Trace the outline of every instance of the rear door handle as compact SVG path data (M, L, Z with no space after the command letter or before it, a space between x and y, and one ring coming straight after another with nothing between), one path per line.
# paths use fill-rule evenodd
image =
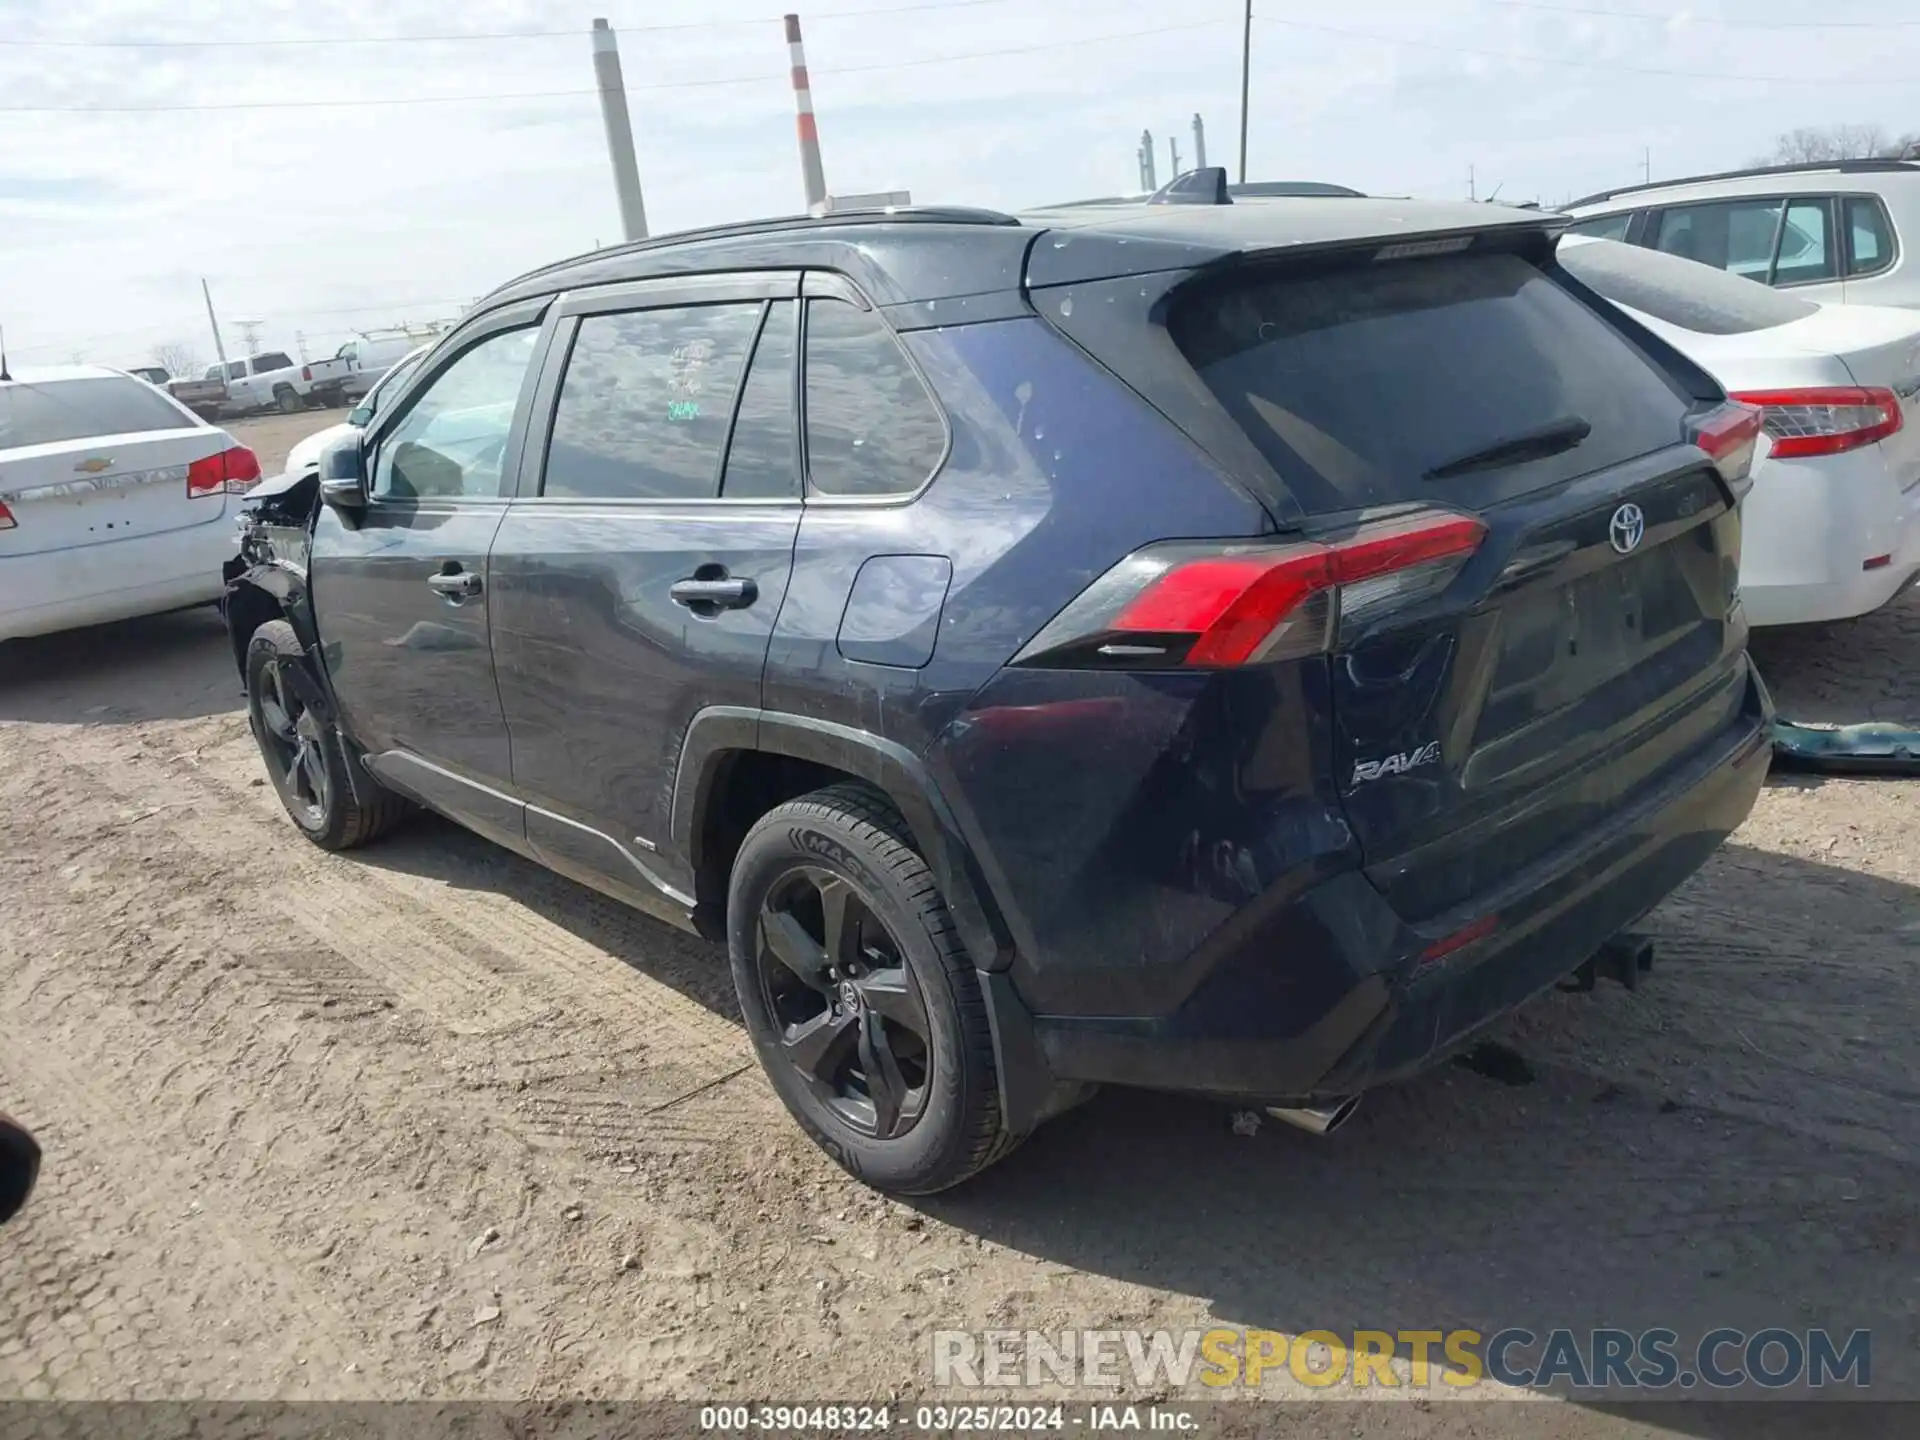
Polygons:
M482 581L479 573L462 571L432 573L427 579L428 586L442 596L451 599L465 598L479 594L482 588Z
M704 609L739 609L751 606L757 598L757 586L751 578L732 578L716 579L688 578L674 582L669 591L672 601L697 611Z

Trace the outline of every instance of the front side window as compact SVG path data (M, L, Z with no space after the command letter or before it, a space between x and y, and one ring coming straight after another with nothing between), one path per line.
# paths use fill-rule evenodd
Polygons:
M764 308L760 302L589 315L580 320L556 406L541 493L546 497L633 500L711 499L718 494L720 462L740 378Z
M823 495L873 497L910 494L925 484L944 454L946 439L943 416L887 327L877 316L841 299L809 299L805 347L805 392L808 470L812 490Z
M515 409L539 333L536 325L499 333L471 347L435 378L379 444L373 478L373 496L398 500L497 496L501 489L501 469Z
M1895 256L1890 224L1884 208L1875 197L1847 197L1844 201L1844 227L1849 243L1847 274L1851 277L1876 273L1890 267Z

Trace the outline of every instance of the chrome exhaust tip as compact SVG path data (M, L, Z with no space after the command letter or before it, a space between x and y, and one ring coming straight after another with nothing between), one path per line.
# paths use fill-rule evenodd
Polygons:
M1355 1095L1341 1100L1329 1106L1291 1107L1268 1106L1266 1113L1276 1119L1316 1135L1328 1135L1344 1125L1357 1109L1362 1097Z

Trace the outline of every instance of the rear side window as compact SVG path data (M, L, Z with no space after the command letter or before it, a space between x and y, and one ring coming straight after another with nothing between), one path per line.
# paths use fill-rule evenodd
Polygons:
M1619 214L1577 222L1568 228L1568 233L1618 241L1625 240L1632 216L1630 211Z
M1792 201L1787 207L1772 282L1778 286L1836 279L1838 274L1836 250L1830 232L1831 207L1825 197Z
M193 428L199 423L183 413L149 385L128 377L104 377L43 383L17 382L0 384L0 449L48 444L94 437Z
M1767 284L1784 200L1774 197L1672 207L1657 214L1652 243L1658 250Z
M795 301L774 302L762 328L742 391L729 449L722 492L724 498L794 498L799 494L796 463L793 367L797 325Z
M1843 202L1843 228L1848 238L1847 275L1864 276L1889 268L1894 258L1894 243L1888 218L1882 204L1874 197L1846 197Z
M943 416L885 324L876 315L839 299L817 298L808 301L805 386L808 469L812 490L823 495L869 497L911 494L929 479L944 454L946 439Z
M580 322L559 394L548 451L542 494L550 497L631 500L712 499L718 494L721 456L741 375L764 308L760 303L684 307L585 316Z
M255 375L292 367L293 363L289 356L281 352L270 352L252 358L252 370Z
M1409 260L1322 273L1227 280L1193 296L1172 314L1172 335L1208 387L1262 452L1305 510L1320 513L1411 501L1486 504L1676 444L1688 400L1639 350L1568 291L1519 256L1493 255Z
M1762 330L1802 319L1817 312L1817 305L1669 255L1613 243L1562 243L1556 257L1568 272L1610 301L1699 334L1733 334Z

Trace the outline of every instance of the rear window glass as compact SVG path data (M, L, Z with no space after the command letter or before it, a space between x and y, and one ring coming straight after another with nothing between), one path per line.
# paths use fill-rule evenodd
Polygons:
M1557 258L1567 271L1607 299L1686 330L1704 334L1736 334L1766 329L1803 319L1817 311L1815 304L1753 284L1748 280L1669 255L1619 244L1597 242L1560 245Z
M293 363L289 356L281 352L270 352L255 357L251 362L253 373L257 375L271 372L277 370L291 368Z
M95 437L195 427L198 422L185 415L152 387L130 378L113 377L67 380L44 383L17 382L0 385L0 449L39 445Z
M1631 459L1678 442L1688 400L1641 352L1573 295L1520 257L1493 254L1400 261L1314 274L1246 278L1196 294L1173 315L1173 336L1202 378L1309 513L1427 500L1481 505Z

